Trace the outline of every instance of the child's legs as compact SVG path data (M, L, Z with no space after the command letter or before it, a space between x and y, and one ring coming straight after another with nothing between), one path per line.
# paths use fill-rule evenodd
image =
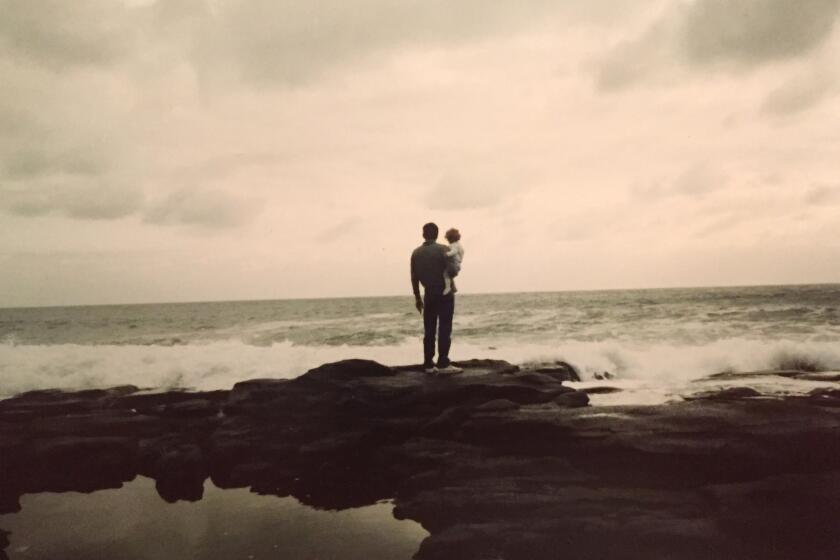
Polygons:
M444 272L444 287L443 294L445 295L450 293L452 289L452 279L447 272Z

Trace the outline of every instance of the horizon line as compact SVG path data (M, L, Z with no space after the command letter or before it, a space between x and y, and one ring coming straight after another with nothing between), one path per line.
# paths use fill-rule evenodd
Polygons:
M182 305L236 303L248 303L282 301L304 301L391 298L411 298L412 294L379 294L381 295L285 297L201 300L161 301L105 303L84 303L6 306L0 304L0 311L6 310L93 307L116 307L158 305ZM801 282L803 283L767 284L683 285L669 286L657 286L637 288L602 288L580 289L534 290L490 292L472 292L460 295L467 296L512 295L521 294L579 293L596 292L641 291L670 290L755 288L809 286L829 286L840 285L840 282Z

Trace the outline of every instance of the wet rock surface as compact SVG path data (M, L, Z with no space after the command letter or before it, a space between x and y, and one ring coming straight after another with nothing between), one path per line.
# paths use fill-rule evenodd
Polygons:
M221 488L249 487L256 493L293 497L316 508L341 509L393 498L396 517L417 520L431 533L416 554L417 559L682 558L835 558L840 544L840 389L820 389L802 397L765 399L752 390L726 390L689 401L657 406L589 407L587 394L564 385L569 371L521 370L504 362L481 360L460 362L464 374L432 377L414 366L391 368L361 359L323 365L294 380L251 380L236 384L230 391L147 393L132 387L70 393L40 390L0 402L0 513L16 512L22 494L47 491L89 491L116 487L140 474L155 479L159 495L167 501L200 499L206 478Z

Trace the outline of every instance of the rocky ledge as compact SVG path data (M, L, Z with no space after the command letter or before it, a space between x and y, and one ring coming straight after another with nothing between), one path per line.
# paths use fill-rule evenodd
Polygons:
M167 501L200 499L206 478L221 488L250 487L255 493L294 497L316 508L341 509L393 499L396 517L417 520L431 533L415 555L419 559L602 559L837 558L840 541L840 389L823 389L803 398L765 399L754 391L734 390L669 405L590 407L587 394L562 384L575 376L567 365L525 371L500 361L476 360L460 363L467 371L455 376L429 376L412 367L390 368L371 361L351 360L321 366L294 380L263 379L238 383L231 391L150 393L131 387L75 392L37 391L0 402L0 512L16 512L22 494L47 491L89 491L116 487L140 474L155 479L160 496Z

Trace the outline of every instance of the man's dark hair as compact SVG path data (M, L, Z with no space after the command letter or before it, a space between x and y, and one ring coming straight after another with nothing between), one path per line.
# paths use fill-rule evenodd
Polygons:
M423 226L423 235L424 239L429 240L436 240L439 234L439 230L438 226L434 223L430 222Z

